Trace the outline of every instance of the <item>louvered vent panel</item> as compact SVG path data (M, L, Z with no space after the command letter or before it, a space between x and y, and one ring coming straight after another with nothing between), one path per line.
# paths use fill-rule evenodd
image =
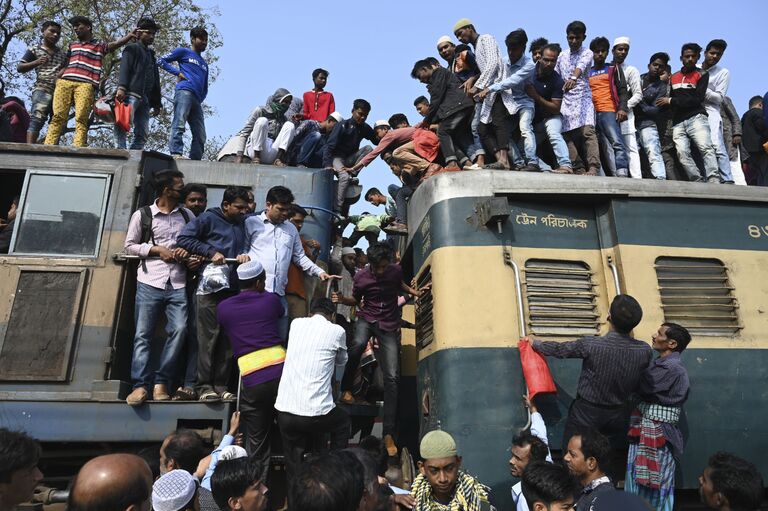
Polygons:
M434 339L433 310L433 291L431 285L416 301L415 318L416 316L416 344L418 349L422 349L432 343ZM418 280L418 287L422 288L432 283L431 271L431 267L427 267Z

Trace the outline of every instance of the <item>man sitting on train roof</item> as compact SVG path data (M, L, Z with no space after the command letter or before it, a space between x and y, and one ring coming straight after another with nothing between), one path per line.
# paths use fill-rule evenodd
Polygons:
M709 458L707 466L699 478L699 491L701 502L711 509L722 511L757 511L760 507L763 498L764 490L763 478L753 463L726 452L718 452Z
M242 129L235 135L229 139L217 156L217 161L233 161L238 164L247 161L256 164L273 164L277 166L285 166L285 153L294 137L296 126L286 118L286 114L294 97L287 89L278 88L275 93L268 97L266 105L257 107L252 111Z
M41 453L41 447L37 441L23 432L16 432L0 427L0 511L12 511L17 505L27 501L32 497L34 489L43 480L43 475L37 466Z
M427 510L432 509L463 509L468 511L495 510L490 501L489 488L461 469L462 458L458 454L455 439L448 433L441 430L429 431L422 439L419 448L423 461L418 462L419 474L413 482L410 494L399 494L394 496L394 501L399 505L409 509Z
M321 121L308 119L301 122L295 132L294 138L287 150L286 161L287 165L313 168L322 168L322 161L325 145L331 133L337 124L343 121L341 114L337 112L332 112L325 120Z
M534 340L531 345L538 353L559 358L578 358L583 359L576 397L570 409L564 430L563 444L564 448L575 429L592 428L608 436L611 441L614 452L614 465L610 467L610 475L617 479L624 473L627 443L626 439L628 415L627 402L631 394L636 391L642 373L651 362L653 351L647 343L632 338L629 334L642 318L642 309L638 301L628 295L617 295L612 302L607 320L610 332L603 336L589 336L570 342L546 342Z

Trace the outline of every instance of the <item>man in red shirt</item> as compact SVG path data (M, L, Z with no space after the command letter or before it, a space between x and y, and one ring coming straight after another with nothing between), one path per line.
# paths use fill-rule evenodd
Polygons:
M304 93L303 98L303 115L305 120L315 120L319 122L325 121L335 110L335 102L333 94L324 90L329 73L321 67L313 71L312 76L314 84L314 88L310 91Z

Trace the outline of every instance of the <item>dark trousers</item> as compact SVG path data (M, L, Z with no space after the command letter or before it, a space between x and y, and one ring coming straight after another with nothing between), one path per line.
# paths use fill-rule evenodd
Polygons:
M599 175L601 165L600 152L595 127L591 125L586 125L563 133L563 136L568 146L571 160L575 161L580 158L588 171L593 171Z
M240 404L241 418L245 430L246 448L252 460L261 465L262 469L262 479L265 480L269 471L270 455L270 432L276 417L274 406L276 400L280 378L250 387L243 386L241 390L241 400Z
M474 108L467 108L440 120L437 132L438 137L442 154L446 163L458 160L457 151L457 147L464 154L468 153L468 149L473 143L473 139L471 127Z
M191 283L187 283L188 313L187 329L186 348L186 363L182 380L182 384L184 388L194 389L196 384L197 376L198 353L199 345L197 335L197 302L196 297L197 279Z
M768 186L768 154L761 152L749 153L748 162L750 168L751 174L755 177L757 186Z
M594 404L577 397L571 405L564 429L563 442L563 450L566 451L569 439L577 430L596 430L607 437L611 445L611 455L606 466L600 466L613 481L617 481L623 479L625 471L628 445L626 436L628 431L630 410L627 406L610 407Z
M501 150L507 150L509 146L509 138L511 122L511 117L504 104L500 94L497 94L491 112L491 116L490 123L481 123L478 127L478 132L483 145L486 151L493 154Z
M354 230L349 237L352 246L355 246L360 239L364 237L370 246L371 245L377 242L380 233L378 232L366 231Z
M225 334L221 331L217 320L216 311L218 304L225 299L237 293L229 290L224 290L216 293L205 295L197 295L197 324L198 348L198 369L196 389L198 395L213 390L220 394L226 390L232 370L232 353L229 341Z
M311 451L313 445L319 445L318 438L322 438L325 434L330 434L330 450L338 450L346 448L348 441L350 429L350 420L348 414L338 406L325 415L312 417L295 415L287 412L277 411L277 418L281 434L285 459L287 480L290 485L306 453Z
M384 393L383 435L389 434L394 436L396 428L398 393L400 374L400 336L398 331L391 332L382 330L377 323L371 323L359 316L355 323L355 331L351 344L348 344L348 359L342 383L342 390L349 390L353 387L355 373L359 365L362 354L369 339L374 335L378 341L379 348L375 352L377 361L383 373Z
M410 197L413 193L414 189L408 185L398 186L394 184L390 184L388 187L388 192L391 198L395 201L397 212L397 221L402 223L407 224L407 208Z

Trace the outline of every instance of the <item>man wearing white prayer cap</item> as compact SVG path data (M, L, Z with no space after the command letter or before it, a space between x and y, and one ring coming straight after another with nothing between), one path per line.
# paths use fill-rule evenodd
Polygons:
M625 76L629 97L627 104L627 120L620 123L621 130L629 161L629 169L630 177L637 179L642 179L641 165L636 134L635 119L633 110L642 100L642 85L639 71L636 67L625 64L625 60L628 55L630 47L630 37L622 36L614 39L612 51L614 64L621 66Z
M152 491L152 507L154 511L183 511L190 510L197 511L196 496L198 487L196 479L188 472L184 470L179 469L168 472L163 475L154 483Z

